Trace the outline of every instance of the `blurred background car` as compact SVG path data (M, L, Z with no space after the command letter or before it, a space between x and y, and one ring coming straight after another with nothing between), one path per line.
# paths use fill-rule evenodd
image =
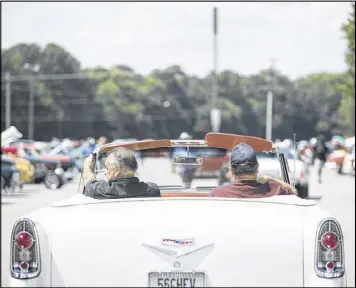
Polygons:
M19 169L16 166L15 160L14 159L10 157L5 155L1 155L1 190L6 192L9 194L13 193L13 192L22 188L22 185L20 173Z
M26 183L32 183L34 179L34 171L35 171L34 167L29 160L24 158L20 157L17 156L17 148L13 147L2 147L1 152L5 154L9 157L15 160L15 163L17 168L20 172L21 181L23 184Z
M45 161L43 162L47 167L48 169L53 171L57 168L61 168L64 170L65 176L67 180L71 180L76 176L78 171L76 170L75 161L71 156L60 154L54 154L40 153L43 151L38 151L34 148L34 144L30 143L28 144L24 144L13 144L14 147L18 147L19 151L18 153L26 157L31 157L39 159Z
M196 147L189 148L189 155L193 157L203 157L204 159L203 164L196 169L194 174L194 178L200 179L201 178L217 178L219 175L219 170L223 163L224 159L226 155L226 149L208 148L210 149L203 148L203 149ZM176 156L188 156L188 150L184 147L175 147L171 154L172 158ZM172 173L176 173L177 169L175 165L172 165Z
M20 149L19 150L17 146L12 146L8 147L2 147L2 151L8 153L12 153L10 154L16 155L16 158L24 159L30 162L33 167L34 167L33 180L34 183L39 183L43 182L49 170L55 169L57 164L57 162L56 161L46 160L36 156L31 153L26 153Z

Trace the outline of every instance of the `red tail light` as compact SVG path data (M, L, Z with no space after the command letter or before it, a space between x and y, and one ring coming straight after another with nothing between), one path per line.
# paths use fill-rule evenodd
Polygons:
M24 270L28 269L29 268L29 264L26 262L21 262L20 264L20 268Z
M29 249L33 244L33 239L31 235L27 232L21 232L17 234L15 238L15 242L18 248L23 249Z
M335 219L331 218L327 218L321 222L317 230L315 258L315 270L317 275L322 278L335 278L342 277L345 272L344 250L343 243L343 237L341 228L339 224Z
M335 267L335 263L333 262L328 262L326 265L327 268L332 269Z
M40 273L41 266L40 259L40 249L38 240L38 234L35 225L31 220L27 219L19 219L15 224L12 231L10 263L11 277L19 279L28 279L37 277Z
M320 243L325 249L329 249L331 250L336 248L338 244L338 237L335 233L331 232L327 232L322 235Z

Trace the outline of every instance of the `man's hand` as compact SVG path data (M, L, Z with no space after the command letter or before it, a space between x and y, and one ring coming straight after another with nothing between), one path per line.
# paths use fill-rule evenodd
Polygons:
M85 170L93 172L94 170L94 159L92 154L89 154L91 155L86 158L85 158L83 167Z
M84 182L84 186L89 180L93 180L95 179L94 170L94 163L95 165L94 159L92 154L89 155L84 161L83 169L83 173L82 177Z

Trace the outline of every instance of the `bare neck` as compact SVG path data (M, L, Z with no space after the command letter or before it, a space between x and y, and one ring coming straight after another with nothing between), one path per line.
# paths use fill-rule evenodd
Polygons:
M245 180L249 180L256 181L257 179L257 173L249 173L247 174L233 175L233 181L234 183L240 181Z

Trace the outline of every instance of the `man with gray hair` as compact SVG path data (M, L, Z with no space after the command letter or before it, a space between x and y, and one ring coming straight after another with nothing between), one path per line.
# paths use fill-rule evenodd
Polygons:
M112 199L138 197L160 197L160 190L157 184L149 182L140 182L138 177L134 177L138 167L137 161L132 151L122 147L120 147L110 152L105 162L107 180L96 180L94 173L94 165L93 156L91 155L85 159L83 170L83 178L85 185L84 195L97 199Z

